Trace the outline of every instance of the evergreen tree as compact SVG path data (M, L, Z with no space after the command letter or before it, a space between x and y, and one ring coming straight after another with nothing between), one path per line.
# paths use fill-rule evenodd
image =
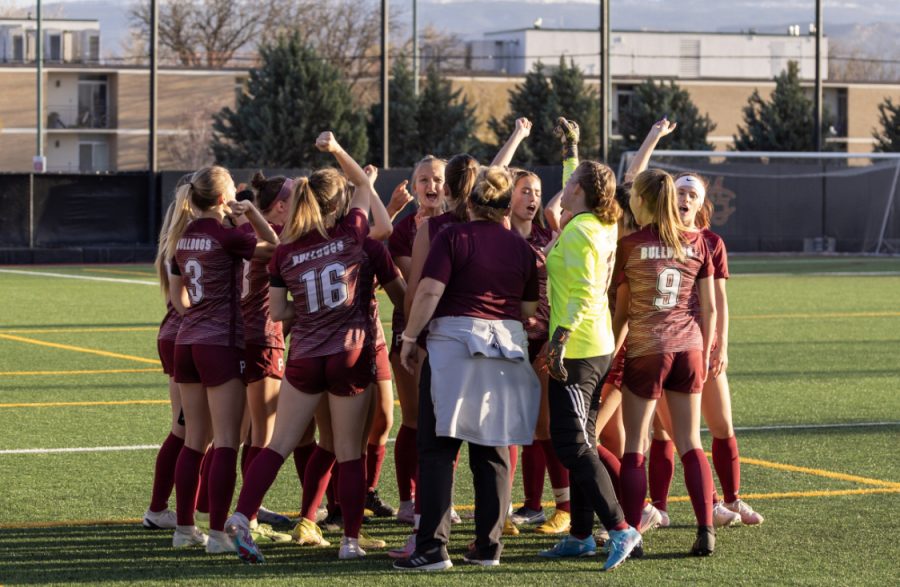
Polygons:
M313 145L319 133L326 130L332 131L342 146L357 160L365 156L368 146L364 116L359 111L340 72L302 41L297 32L287 36L280 36L272 44L260 46L261 67L251 70L246 92L238 98L235 111L227 107L214 115L212 149L217 162L228 167L315 167L330 163L330 158L318 152Z
M594 87L585 85L583 72L571 62L567 65L565 59L561 57L559 67L554 71L550 78L555 101L554 127L556 118L560 116L576 121L580 128L579 154L583 158L597 158L599 151L600 97ZM554 136L549 136L555 146L556 158L559 156L559 140ZM533 140L533 133L527 141ZM552 164L557 159L549 159Z
M738 134L734 136L735 150L742 151L815 151L815 122L813 101L804 94L799 77L799 67L797 62L789 61L787 69L775 78L776 87L769 101L764 100L755 89L743 111L744 127L738 127ZM823 116L823 131L830 126L827 111Z
M414 81L411 70L404 59L396 59L393 65L389 88L390 143L389 150L391 165L400 167L411 166L424 154L420 146L418 122L419 101L414 92ZM374 103L371 108L371 122L369 127L370 161L382 163L383 112L381 103Z
M900 152L900 104L894 104L889 96L885 101L878 105L879 113L879 121L881 125L881 131L873 130L873 136L876 140L875 152Z
M654 123L666 115L668 119L678 124L676 132L662 139L661 148L676 150L711 150L715 147L706 138L716 127L707 114L701 115L697 107L692 101L689 93L672 82L658 84L649 79L635 87L631 102L627 108L619 111L619 133L623 138L614 145L614 151L618 153L639 148L647 133Z
M474 108L462 94L462 89L453 90L451 82L442 76L436 67L432 66L428 70L425 82L420 93L417 116L415 120L419 135L418 149L414 153L417 158L425 154L433 154L441 156L450 156L460 153L468 153L478 156L480 149L480 142L475 136L477 121Z
M545 66L538 61L532 71L527 74L523 83L509 91L509 113L500 120L493 117L489 120L489 127L495 134L499 143L503 145L515 127L515 120L520 117L527 117L533 124L529 138L520 145L514 159L514 163L528 166L557 163L560 159L560 141L552 134L558 114L557 100L549 79L545 74ZM572 116L577 121L584 131L581 121Z

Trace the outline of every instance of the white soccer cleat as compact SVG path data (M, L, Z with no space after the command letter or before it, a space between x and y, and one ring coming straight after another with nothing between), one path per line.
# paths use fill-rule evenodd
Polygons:
M450 515L450 520L452 525L460 524L462 520L460 516L453 506L451 506Z
M208 542L208 536L202 532L195 526L183 526L177 527L173 535L172 544L174 548L186 548L194 546L206 546Z
M671 523L668 513L664 510L660 510L657 508L660 514L660 518L659 527L662 528L669 527Z
M345 536L342 538L339 553L339 560L352 560L366 557L366 553L359 545L358 539Z
M209 537L206 546L206 552L209 554L238 553L238 549L233 539L230 537L223 531L209 530Z
M714 527L726 527L731 526L740 522L742 518L740 514L727 508L722 501L714 503L713 510L713 517Z
M153 512L148 509L144 513L142 521L142 526L147 529L169 529L174 530L177 525L177 517L176 512L167 508L159 512Z
M739 515L741 522L746 525L756 525L760 524L764 521L764 517L757 513L748 505L740 499L738 499L734 502L730 503L723 503L724 507L733 512Z
M656 507L649 503L646 503L642 511L640 526L638 529L642 534L659 526L662 518L661 512Z

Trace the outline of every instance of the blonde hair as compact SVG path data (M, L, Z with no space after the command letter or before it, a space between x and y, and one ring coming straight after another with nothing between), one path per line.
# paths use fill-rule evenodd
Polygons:
M634 180L633 187L634 193L642 198L649 210L653 213L661 241L673 249L676 259L682 262L686 259L682 236L688 229L683 223L678 212L676 190L672 176L666 172L658 169L649 169L640 173Z
M505 168L497 166L482 168L478 175L468 203L473 213L495 222L500 222L506 216L514 184L512 176Z
M412 182L415 183L420 168L425 165L437 164L446 169L447 161L433 155L427 154L415 164L412 174Z
M614 224L621 215L621 209L615 197L616 185L615 175L608 166L592 161L582 161L575 170L573 177L584 192L588 209L604 224Z
M308 177L301 177L294 180L290 211L281 236L281 243L292 242L315 230L324 238L328 237L326 225L329 218L342 211L346 203L347 181L337 170L330 168L315 171Z
M177 245L187 226L195 218L194 209L205 211L217 205L219 197L235 187L229 171L221 166L209 166L201 169L188 176L182 177L176 190L176 196L170 226L165 239L166 262L174 257L177 249Z

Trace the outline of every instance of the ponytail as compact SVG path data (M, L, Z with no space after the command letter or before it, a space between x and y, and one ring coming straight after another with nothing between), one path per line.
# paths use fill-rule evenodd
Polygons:
M467 220L467 204L477 179L480 167L475 158L467 154L460 154L451 158L445 169L445 185L448 195L448 200L451 212L463 221Z
M635 178L633 190L642 198L644 206L653 213L661 241L673 250L675 258L681 262L685 261L685 251L681 235L688 230L683 223L678 212L676 190L672 176L664 171L657 169L650 169L642 172Z
M323 237L327 239L327 232L325 228L320 206L312 189L308 177L300 177L295 180L292 192L291 206L288 218L281 235L281 242L285 243L294 241L313 230L318 231Z
M192 189L190 182L177 188L175 201L171 205L167 213L168 225L164 222L160 234L160 242L156 262L156 266L164 292L168 290L168 272L167 263L174 258L177 248L177 244L184 233L188 225L194 218L193 210L191 206Z

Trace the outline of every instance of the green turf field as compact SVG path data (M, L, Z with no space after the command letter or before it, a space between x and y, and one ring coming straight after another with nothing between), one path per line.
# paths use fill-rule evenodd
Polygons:
M0 268L0 481L0 584L117 584L126 585L317 584L567 584L900 585L895 534L900 524L900 259L765 257L732 257L730 372L734 414L743 461L742 496L767 518L763 526L720 529L715 556L705 560L686 556L693 539L693 515L677 468L670 512L674 527L646 534L644 560L630 561L609 576L600 576L601 558L548 563L534 554L554 541L527 531L506 539L501 568L463 568L461 557L474 529L470 520L455 528L450 550L457 567L443 574L403 575L391 571L387 555L372 551L365 562L338 562L336 547L313 551L290 545L266 548L267 565L247 568L231 556L172 550L170 533L143 531L138 520L148 504L155 451L147 446L158 445L168 433L169 412L165 379L158 366L154 336L164 308L150 266L53 266ZM266 501L268 508L296 513L300 498L293 466L288 463ZM392 521L375 520L368 532L399 546L409 529ZM472 491L464 453L458 477L456 501L462 514L471 513ZM392 457L389 449L380 491L387 501L397 503ZM53 450L112 447L102 452ZM517 479L513 500L522 500L521 482Z

